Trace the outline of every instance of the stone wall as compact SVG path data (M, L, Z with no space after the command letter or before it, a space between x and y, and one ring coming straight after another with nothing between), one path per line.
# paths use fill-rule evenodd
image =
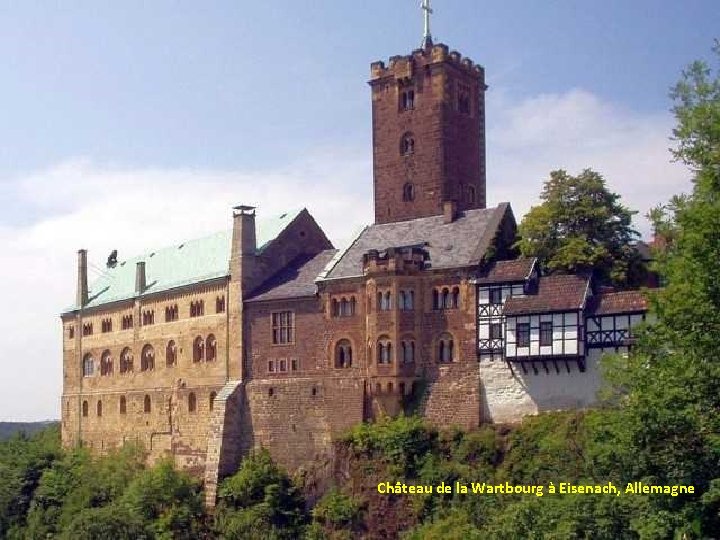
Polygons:
M541 362L536 363L537 373L528 365L526 374L519 365L513 365L512 369L502 360L480 362L479 369L481 384L482 420L486 422L504 423L520 421L524 416L537 414L544 411L586 408L596 403L598 398L597 393L602 383L599 361L604 352L614 353L616 350L589 349L585 362L586 368L585 372L580 372L575 361L569 361L567 367L564 361L557 361L558 372L553 361L546 362L547 372ZM627 352L620 349L621 354Z

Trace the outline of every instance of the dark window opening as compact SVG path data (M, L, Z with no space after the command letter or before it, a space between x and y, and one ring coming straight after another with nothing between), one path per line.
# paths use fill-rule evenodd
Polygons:
M409 183L404 184L403 189L403 197L402 197L404 202L409 202L415 200L415 189L413 184L408 182Z
M529 347L530 343L530 327L529 323L519 323L516 328L517 338L517 347Z
M294 313L289 311L272 313L272 330L273 344L287 344L294 343Z
M500 323L491 323L490 326L490 339L496 340L501 339L502 339L502 324Z
M553 326L551 321L545 322L540 322L540 346L551 346L553 339Z
M489 292L489 303L495 305L502 304L502 288L492 288Z

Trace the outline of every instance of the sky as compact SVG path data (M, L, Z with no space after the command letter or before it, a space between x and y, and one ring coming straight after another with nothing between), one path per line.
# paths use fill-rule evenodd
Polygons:
M91 280L113 248L123 257L230 227L232 205L257 204L259 219L305 205L338 246L360 226L372 222L372 168L369 63L414 50L422 40L420 0L214 1L14 1L0 4L0 251L0 296L5 299L0 321L6 335L0 380L0 420L26 421L58 418L62 376L60 312L73 302L77 249L89 249ZM575 174L588 167L599 171L626 205L639 212L634 224L647 239L651 232L644 213L690 187L690 172L670 159L673 119L668 91L691 60L708 59L720 20L718 0L607 0L601 3L582 0L433 0L432 36L486 67L488 204L510 201L518 219L533 205L550 170L563 168Z

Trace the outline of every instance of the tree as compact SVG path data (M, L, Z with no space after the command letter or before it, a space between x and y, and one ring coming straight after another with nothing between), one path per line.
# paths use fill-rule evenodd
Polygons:
M695 487L696 495L683 500L652 498L653 510L634 527L649 537L678 537L684 534L691 538L715 536L720 528L720 499L718 495L720 452L720 365L717 359L717 349L720 336L720 158L720 75L703 62L695 62L688 67L672 91L677 126L673 131L677 145L673 155L693 170L694 184L691 195L674 198L669 206L652 214L657 226L670 234L671 242L659 258L658 269L669 285L651 296L655 322L640 339L637 354L630 357L625 365L616 359L615 382L624 389L627 404L626 415L630 435L628 451L634 456L634 476L649 478L660 484L689 484ZM713 49L720 61L720 45Z
M609 191L602 176L591 169L585 169L575 177L562 170L552 171L540 196L542 203L532 208L519 225L519 240L516 245L524 256L536 256L548 272L572 272L583 271L592 272L602 281L622 285L632 285L638 279L636 275L642 264L638 254L631 244L638 234L631 226L632 216L636 213L620 204L620 196Z

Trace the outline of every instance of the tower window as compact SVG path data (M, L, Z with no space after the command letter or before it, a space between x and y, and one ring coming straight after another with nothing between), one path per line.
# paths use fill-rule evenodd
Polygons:
M415 142L414 135L408 132L404 134L401 140L400 150L402 155L406 156L414 153L415 147Z
M459 112L466 114L470 114L471 110L470 103L471 103L470 96L470 88L465 85L458 85L457 104L457 108Z
M400 109L404 111L414 109L415 99L415 93L414 89L410 89L401 92L400 97Z
M119 412L121 415L125 415L127 411L127 403L125 395L120 397L119 408Z
M476 200L476 190L475 186L468 186L467 195L467 199L469 204L475 204Z
M407 202L412 201L415 199L415 191L414 186L413 184L408 182L403 187L403 201Z

